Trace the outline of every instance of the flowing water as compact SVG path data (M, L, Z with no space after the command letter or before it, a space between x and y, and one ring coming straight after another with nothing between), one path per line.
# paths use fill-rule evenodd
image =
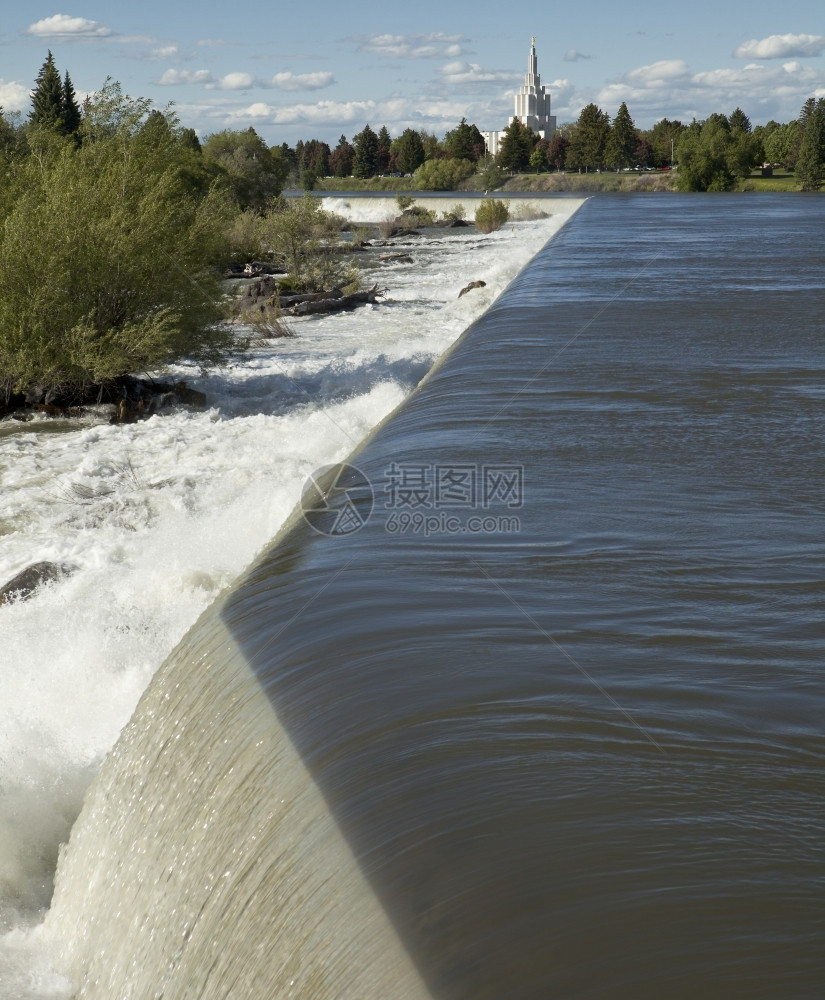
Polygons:
M479 316L580 204L576 199L553 199L544 204L551 217L509 226L487 237L470 230L431 231L426 237L358 256L366 282L386 290L381 305L335 316L291 320L295 338L257 346L238 363L204 380L185 364L172 373L207 392L208 411L171 413L133 426L111 426L93 410L84 421L0 422L0 584L34 562L49 560L71 568L71 575L22 602L0 607L0 999L67 996L65 984L55 979L40 946L38 927L50 898L57 850L78 814L84 790L132 712L150 677L204 608L242 572L271 539L298 500L304 479L319 465L344 458L376 423L396 406L475 317ZM379 255L395 251L412 255L413 264L377 261ZM468 281L481 278L487 285L458 299L458 292ZM361 199L355 217L375 206ZM331 199L332 208L348 212L342 199Z
M822 620L825 597L824 202L799 196L645 196L592 198L475 323L420 387L349 460L359 470L321 484L337 518L295 515L242 579L208 608L154 677L89 793L58 871L54 902L41 934L80 998L431 997L435 1000L608 997L819 998L825 985L825 694Z

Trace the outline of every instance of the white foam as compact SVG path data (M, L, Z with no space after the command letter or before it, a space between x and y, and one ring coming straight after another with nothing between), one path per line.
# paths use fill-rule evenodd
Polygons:
M180 364L173 372L208 394L210 410L159 415L134 426L113 426L90 419L78 429L55 434L53 424L25 425L0 437L0 584L36 561L47 560L73 567L70 576L42 587L31 599L0 607L0 932L11 931L0 939L0 1000L20 996L20 958L32 944L29 930L48 904L57 850L79 812L83 792L153 674L202 610L245 569L297 504L305 478L317 467L344 459L366 434L402 401L435 360L491 302L573 211L569 204L565 214L508 227L485 238L473 230L447 231L435 241L408 246L414 265L370 263L366 279L386 289L385 304L333 316L293 320L296 337L261 346L230 368L201 381L196 370ZM60 982L33 972L31 997L64 995ZM487 285L459 299L458 290L475 278Z

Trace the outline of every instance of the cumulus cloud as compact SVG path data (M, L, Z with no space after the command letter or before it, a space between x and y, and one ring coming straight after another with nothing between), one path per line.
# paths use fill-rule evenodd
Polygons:
M228 117L232 121L244 121L248 119L263 120L271 124L298 124L331 125L365 120L374 115L377 103L369 100L348 102L322 101L312 104L296 104L285 108L258 102L231 112Z
M646 120L651 123L661 117L702 118L713 112L728 112L738 105L753 118L757 116L785 120L796 117L803 102L822 82L821 73L793 59L780 66L754 63L732 68L728 67L695 72L682 60L667 60L632 70L592 95L577 94L576 99L583 105L592 99L612 115L623 100L639 125Z
M575 49L570 49L565 52L563 59L567 62L576 62L582 60L588 60L593 58L591 55L585 54Z
M452 61L441 67L439 71L442 80L446 83L454 85L503 83L513 83L521 79L521 75L516 73L483 69L479 64L456 61Z
M7 82L0 79L0 107L6 110L21 110L27 106L30 98L30 93L29 89L13 81Z
M813 57L820 56L825 50L825 36L805 34L784 34L770 36L761 40L753 39L740 44L733 52L733 58L770 59L796 57Z
M112 31L99 21L95 21L80 17L74 17L63 14L56 14L33 23L27 30L27 33L40 37L79 38L104 38L112 35Z
M290 72L281 72L272 77L270 85L278 89L289 91L314 90L321 89L335 82L333 74L327 71L301 74L294 74Z
M217 80L207 83L206 86L210 89L214 88L224 90L241 90L250 89L255 83L255 79L251 74L243 72L233 72L224 75Z
M467 40L462 34L448 35L441 32L432 32L424 34L380 34L376 33L366 36L359 36L354 40L358 42L358 51L364 51L394 58L452 58L463 54L462 43Z
M182 85L187 84L208 85L215 82L211 73L207 70L202 70L192 71L173 69L168 69L162 74L157 83L162 86L169 85Z
M334 76L329 71L301 74L286 72L279 73L271 78L258 78L247 72L231 72L220 77L216 77L209 71L205 69L194 71L167 69L157 81L159 85L202 85L208 90L221 90L225 91L246 90L253 88L268 89L277 89L287 91L307 91L320 89L335 83Z

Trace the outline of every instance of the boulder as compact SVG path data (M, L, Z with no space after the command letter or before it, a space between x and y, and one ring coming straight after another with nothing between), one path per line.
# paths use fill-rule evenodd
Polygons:
M464 295L473 289L487 286L486 285L486 282L482 280L477 280L470 283L463 288L459 293L458 298L462 297Z
M43 561L31 565L22 571L0 588L0 605L17 600L26 600L44 583L61 580L75 571L75 567L47 561Z

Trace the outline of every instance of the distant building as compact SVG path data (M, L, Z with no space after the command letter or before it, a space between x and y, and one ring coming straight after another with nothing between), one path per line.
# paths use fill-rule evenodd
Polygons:
M535 37L532 37L527 72L524 83L515 97L515 105L514 114L510 121L518 118L542 138L550 139L556 129L556 118L550 114L551 108L551 98L545 87L541 85L537 65L537 57L535 47ZM495 156L498 152L504 130L481 133L485 141L488 153Z

